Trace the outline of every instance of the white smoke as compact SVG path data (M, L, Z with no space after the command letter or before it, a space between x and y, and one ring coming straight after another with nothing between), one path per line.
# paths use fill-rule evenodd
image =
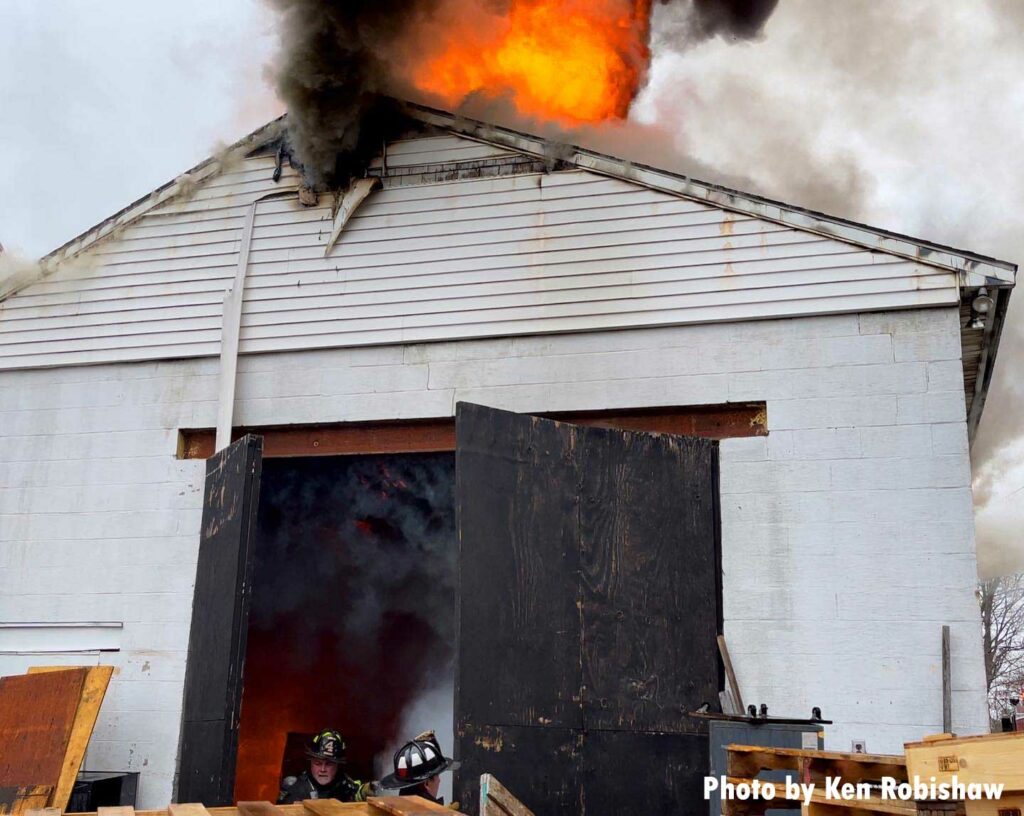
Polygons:
M676 148L692 162L713 169L709 182L746 175L746 189L788 202L1014 262L1024 261L1024 151L1018 150L1020 122L1024 120L1024 39L1024 4L1016 0L902 0L898 4L864 0L824 3L817 0L782 0L756 41L727 44L719 39L677 45L669 33L677 23L672 7L657 7L651 81L634 108L634 118L673 135ZM1012 481L1024 464L1024 295L1016 292L1011 301L986 408L973 450L979 527L979 563L983 576L1024 569L1024 492L987 511L988 499L1010 495L1024 480Z
M403 744L424 731L433 730L446 756L452 756L454 745L454 687L450 676L439 680L438 684L428 688L404 712L399 733L403 735L376 758L376 779L394 772L393 761L395 752L399 750ZM442 775L439 795L449 804L452 800L452 774L448 772Z

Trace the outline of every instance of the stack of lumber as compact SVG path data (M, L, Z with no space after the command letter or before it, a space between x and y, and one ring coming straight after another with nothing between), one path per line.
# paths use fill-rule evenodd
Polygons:
M801 808L805 816L851 816L854 810L859 815L877 813L907 815L917 813L913 802L885 801L877 797L856 801L826 800L823 788L826 778L841 779L840 784L876 781L885 776L907 781L907 770L904 757L895 755L880 755L758 746L730 745L727 749L727 776L733 784L752 783L763 771L782 771L797 782L815 783L815 792L809 805L802 806L798 799L787 801L785 785L777 782L775 799L722 800L722 816L762 816L768 810Z
M0 814L19 814L31 809L43 807L66 807L98 715L113 669L95 666L86 668L36 667L23 676L0 677Z
M114 807L100 808L97 813L86 816L356 816L361 813L370 816L412 816L441 813L450 816L458 816L458 812L416 796L401 797L389 796L385 797L371 797L367 802L355 803L343 803L334 799L308 800L300 804L276 805L266 801L240 802L234 807L207 807L195 803L171 804L167 808L158 810L136 810L130 807ZM28 810L26 816L62 816L62 810L56 807Z
M960 784L1004 784L1004 792L998 801L981 800L964 802L967 816L1020 816L1024 809L1024 731L958 738L951 734L938 735L905 745L907 768L910 774L928 782L934 776L936 783L951 784L954 774Z

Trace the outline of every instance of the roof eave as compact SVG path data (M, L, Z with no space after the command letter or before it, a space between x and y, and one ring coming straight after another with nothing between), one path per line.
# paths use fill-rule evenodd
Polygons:
M654 189L840 240L873 250L895 255L917 262L960 272L962 286L1013 286L1017 268L1015 264L875 228L674 173L573 146L567 146L571 153L558 157L583 169L632 182ZM551 143L543 138L461 117L408 102L411 114L424 123L448 130L465 137L540 157L551 157Z

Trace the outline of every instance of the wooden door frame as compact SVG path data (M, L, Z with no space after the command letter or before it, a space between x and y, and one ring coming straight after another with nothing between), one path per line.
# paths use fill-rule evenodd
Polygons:
M233 432L233 439L248 434L256 434L264 438L264 457L389 454L394 453L449 452L455 450L455 417L441 417L421 420L350 422L269 426L238 427ZM535 416L583 425L718 439L767 436L767 406L762 402L709 405L544 413L521 411ZM215 430L207 428L179 430L178 457L184 459L207 459L214 451Z

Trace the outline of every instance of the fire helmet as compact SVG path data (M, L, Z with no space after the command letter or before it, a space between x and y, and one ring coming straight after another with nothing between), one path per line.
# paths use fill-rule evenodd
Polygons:
M402 789L422 783L447 770L458 768L460 763L445 757L433 731L427 731L402 746L394 755L394 772L380 780L381 787L388 789Z
M337 730L329 729L324 729L312 738L306 750L307 758L325 760L340 764L345 762L346 746L341 734Z

